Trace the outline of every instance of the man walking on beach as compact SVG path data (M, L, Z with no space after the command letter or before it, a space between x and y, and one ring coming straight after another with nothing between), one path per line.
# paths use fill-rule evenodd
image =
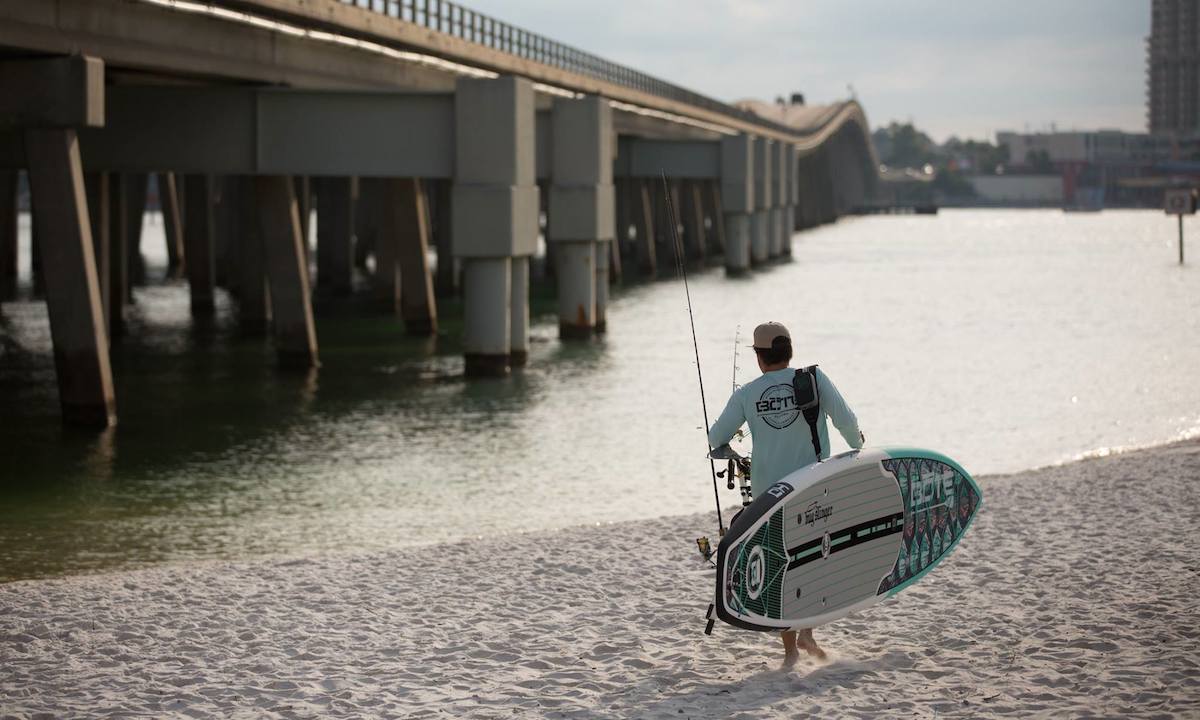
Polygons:
M756 498L769 487L798 468L829 456L829 444L826 417L831 420L851 448L861 448L864 440L856 418L830 379L814 365L811 370L816 381L819 413L812 429L798 406L793 383L797 371L788 367L792 356L791 336L786 327L777 322L766 322L755 328L753 345L762 376L734 391L722 413L710 430L708 438L710 446L715 448L727 444L743 424L748 424L753 442L752 493ZM805 649L812 657L823 658L826 654L814 641L810 627L799 631L783 631L782 638L785 650L785 665L793 665L799 657L798 647ZM821 459L817 454L812 440L814 433L819 439Z

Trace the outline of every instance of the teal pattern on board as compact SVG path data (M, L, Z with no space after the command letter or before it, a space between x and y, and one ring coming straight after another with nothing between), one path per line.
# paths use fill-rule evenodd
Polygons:
M748 611L768 618L780 618L782 614L782 584L789 560L786 551L780 552L784 546L782 513L776 513L745 542L734 553L736 560L730 583L726 588L727 605L743 612Z
M892 571L880 584L877 594L895 594L922 576L957 544L969 526L980 503L980 497L974 483L955 467L931 458L896 458L882 461L884 468L894 476L899 486L904 506L904 527L900 552Z

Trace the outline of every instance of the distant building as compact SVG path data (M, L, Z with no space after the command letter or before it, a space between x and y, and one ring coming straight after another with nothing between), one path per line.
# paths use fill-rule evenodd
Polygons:
M1056 166L1064 163L1119 164L1152 164L1170 157L1172 142L1168 139L1143 133L1130 133L1114 130L1041 133L1020 133L1004 131L997 132L997 143L1008 145L1010 162L1017 166L1028 166L1036 163L1042 154Z
M1192 139L1200 137L1200 0L1152 0L1151 34L1147 39L1147 116L1149 132L1154 135L1169 136L1180 139Z
M975 186L981 196L999 201L998 192L1017 202L1040 202L1067 206L1124 205L1155 205L1159 200L1144 182L1146 178L1157 175L1156 166L1171 158L1175 143L1171 137L1111 130L1038 133L997 132L997 144L1008 146L1010 163L1004 174L1024 178ZM1061 190L1053 191L1050 186L1057 182Z

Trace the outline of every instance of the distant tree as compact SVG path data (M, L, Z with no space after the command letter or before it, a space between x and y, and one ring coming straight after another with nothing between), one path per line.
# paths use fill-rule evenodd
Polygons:
M936 164L939 155L937 146L928 135L918 130L910 123L900 124L893 121L890 125L873 133L877 153L882 163L894 167L922 167L927 164Z

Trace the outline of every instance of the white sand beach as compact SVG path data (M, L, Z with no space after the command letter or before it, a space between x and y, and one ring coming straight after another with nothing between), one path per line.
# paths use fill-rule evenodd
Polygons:
M715 519L700 515L360 555L210 563L0 585L0 716L211 717L732 718L793 717L1198 717L1200 705L1200 442L1193 442L981 480L986 505L958 549L924 580L895 598L815 632L831 657L781 670L778 638L718 625L711 638L702 633L713 580L691 544L697 534L714 533Z

